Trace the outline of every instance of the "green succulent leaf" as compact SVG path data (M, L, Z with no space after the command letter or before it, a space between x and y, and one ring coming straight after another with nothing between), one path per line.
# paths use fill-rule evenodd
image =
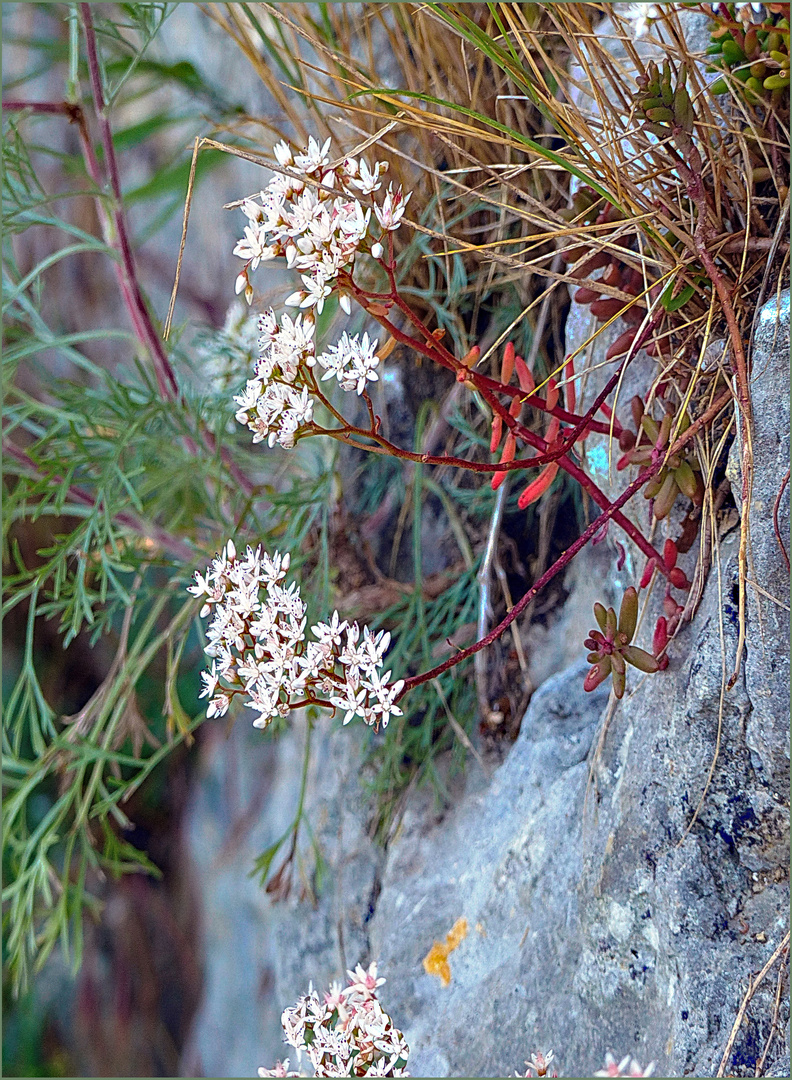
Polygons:
M626 591L622 599L619 616L618 629L620 633L626 635L626 644L629 644L634 635L637 624L639 602L637 590L631 585Z
M622 650L622 654L625 660L633 666L646 673L654 673L658 671L660 666L658 661L651 654L644 650L635 646L627 646Z

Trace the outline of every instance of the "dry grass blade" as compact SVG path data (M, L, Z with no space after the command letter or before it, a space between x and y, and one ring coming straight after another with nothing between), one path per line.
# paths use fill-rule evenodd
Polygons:
M755 978L751 979L747 990L741 1003L722 1058L716 1076L723 1078L730 1054L744 1017L749 1003L768 973L784 951L788 951L790 936L788 931L770 958Z

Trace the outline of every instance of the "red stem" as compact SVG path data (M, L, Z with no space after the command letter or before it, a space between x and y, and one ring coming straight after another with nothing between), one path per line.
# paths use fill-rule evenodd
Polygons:
M663 467L665 458L660 458L635 479L623 493L603 512L538 580L511 609L503 620L486 636L429 671L407 679L396 700L400 699L412 688L436 677L494 642L525 609L536 595L556 574L560 572L616 512L649 480ZM669 451L669 456L678 452L707 423L727 404L731 397L731 392L727 391L677 439Z
M97 47L90 3L81 3L80 7L85 31L89 72L96 115L99 126L114 201L113 218L128 289L137 315L133 319L139 326L154 361L157 380L161 394L174 400L178 398L178 387L175 375L158 334L155 330L146 304L139 286L125 219L120 177L110 124L107 116L97 52Z
M595 430L611 435L610 425L595 423L592 418L617 384L624 367L635 354L657 325L657 319L650 320L634 341L625 359L600 393L585 417L577 417L557 407L549 409L546 402L534 395L529 395L525 400L551 415L564 414L561 418L575 424L572 433L551 448L542 438L518 422L496 398L496 392L520 398L524 392L491 379L481 373L466 369L432 334L398 294L392 266L385 265L392 290L390 300L427 339L426 344L402 332L385 316L373 312L375 318L399 341L456 373L462 370L511 431L529 445L540 451L536 458L530 460L531 468L555 461L587 491L596 505L605 511L613 505L585 471L570 460L568 453L582 433ZM649 559L657 561L661 573L668 576L661 556L627 517L616 510L609 515ZM364 307L368 306L362 298L365 294L345 275L345 284ZM367 433L378 440L376 433ZM614 423L614 434L618 433Z
M137 337L153 356L158 387L163 397L173 400L177 394L175 375L159 338L155 331L138 283L124 216L118 168L109 123L104 113L105 105L99 69L95 35L89 4L82 4L82 9L94 101L101 129L115 204L111 221L102 192L105 186L103 176L90 137L83 109L78 104L67 102L33 102L18 100L3 101L3 110L10 111L29 110L38 114L65 115L78 126L81 146L87 172L97 189L96 204L105 242L120 254L122 262L112 262L120 290ZM254 486L232 459L227 449L223 447L220 457L246 496L255 491ZM204 429L202 433L205 446L213 453L216 449L216 438ZM185 441L193 454L197 448L188 436Z

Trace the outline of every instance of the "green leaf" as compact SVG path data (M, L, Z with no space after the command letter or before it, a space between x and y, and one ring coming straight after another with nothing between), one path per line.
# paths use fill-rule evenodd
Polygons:
M253 877L258 876L261 887L265 886L270 870L272 862L285 841L292 833L294 827L290 827L275 843L269 846L261 855L256 858L253 867L248 876Z
M666 287L660 297L660 302L666 311L670 313L676 312L686 304L692 297L696 290L694 285L690 284L684 285L676 296L672 296L677 283L673 279Z

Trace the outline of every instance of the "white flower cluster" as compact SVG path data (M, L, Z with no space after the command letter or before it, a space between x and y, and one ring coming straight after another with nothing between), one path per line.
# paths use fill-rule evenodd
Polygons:
M618 1062L612 1054L608 1051L604 1069L594 1072L594 1077L652 1077L656 1063L652 1062L643 1070L638 1062L628 1055ZM549 1071L555 1054L551 1051L546 1054L536 1053L525 1063L528 1067L526 1074L514 1074L525 1078L538 1077L558 1077L556 1070ZM265 1075L288 1075L284 1074L269 1073Z
M367 332L363 334L362 339L356 334L352 339L343 331L340 341L318 357L318 362L325 370L322 381L335 377L345 391L355 390L359 396L365 388L367 381L375 381L379 378L375 369L381 360L376 353L377 340L370 342Z
M377 977L377 965L373 962L367 971L359 964L354 971L348 972L349 982L345 989L335 982L322 1000L313 988L283 1013L282 1022L287 1042L298 1050L298 1054L306 1053L317 1077L405 1077L409 1050L403 1035L394 1025L379 1003L376 990L385 980ZM259 1068L259 1077L295 1077L301 1074L288 1071L289 1059L270 1070Z
M314 322L310 315L297 314L294 321L285 313L279 324L272 309L259 318L259 343L260 355L255 368L255 377L247 381L244 392L233 397L238 406L236 420L253 430L255 443L266 439L270 447L276 442L288 450L294 447L298 430L312 422L313 408L308 370L318 364L326 370L322 380L335 377L344 390L362 394L368 381L377 381L380 358L376 351L378 340L370 341L368 334L350 336L344 331L339 342L317 358L313 346Z
M316 640L306 640L306 607L296 583L283 584L290 562L290 555L270 554L248 547L245 557L239 560L231 540L203 575L196 571L196 584L187 589L194 595L205 598L201 618L215 611L207 632L207 654L213 658L210 670L202 673L203 689L200 697L210 697L206 716L224 715L234 694L248 695L245 704L259 714L253 726L265 728L276 715L286 715L292 709L311 702L345 710L344 725L357 715L372 727L387 726L390 716L402 714L395 701L405 682L390 683L390 670L381 675L384 655L390 642L390 634L382 631L377 634L341 619L335 611L329 623L319 623L311 628Z
M254 433L253 443L266 439L270 447L276 442L287 449L293 448L298 430L311 422L313 415L313 404L306 381L306 368L316 364L313 342L314 320L298 314L294 320L284 313L280 325L271 309L259 318L259 357L255 369L255 377L247 381L245 391L233 399L239 406L236 416L237 421L248 426Z
M237 293L244 291L249 303L253 295L248 276L262 261L280 256L301 273L303 288L287 297L284 304L305 309L293 319L285 314L279 323L272 309L260 317L259 357L253 378L248 380L244 392L233 399L239 407L235 418L254 432L254 440L293 449L298 436L313 420L312 392L318 389L310 370L318 364L325 369L321 380L335 378L344 390L363 394L368 383L378 380L377 339L370 341L367 333L351 337L344 331L341 340L317 358L314 345L315 315L336 286L340 270L350 270L360 249L379 259L384 254L381 242L367 242L372 210L364 210L356 195L370 195L381 187L380 176L388 166L378 161L372 170L365 161L349 157L330 168L328 139L321 147L312 137L306 150L297 154L283 141L274 148L279 164L297 174L296 178L276 174L258 198L244 201L243 210L250 223L233 251L247 262L235 285ZM410 196L391 186L380 204L373 211L383 231L397 229ZM342 290L338 298L345 313L350 314L350 297ZM322 184L321 188L309 186L311 180ZM343 191L337 196L324 187Z
M244 291L249 303L252 296L248 273L264 261L281 256L286 257L287 265L301 272L303 288L290 296L285 304L322 311L324 301L332 290L340 270L350 268L368 233L372 210L364 210L358 195L370 196L381 187L380 176L387 168L387 162L379 162L371 169L365 161L349 157L330 167L330 138L322 146L311 136L307 149L296 154L286 142L281 142L273 148L279 164L295 175L275 174L258 197L245 200L242 208L249 222L233 252L247 262L235 285L237 293ZM384 231L398 228L410 195L391 185L381 205L375 206L375 217ZM378 243L366 249L377 257L383 252ZM349 314L349 298L341 296L342 305Z

